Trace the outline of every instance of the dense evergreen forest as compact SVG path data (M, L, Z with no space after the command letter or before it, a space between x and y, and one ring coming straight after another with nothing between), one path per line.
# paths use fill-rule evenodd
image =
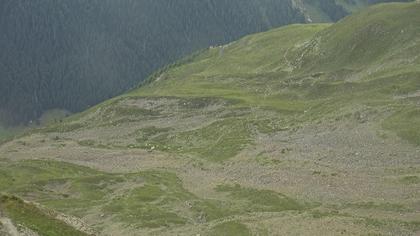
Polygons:
M0 56L0 122L6 124L24 124L39 117L46 110L58 108L76 112L82 110L135 86L155 70L184 56L193 51L213 45L223 44L245 35L292 23L302 23L309 20L303 6L309 5L318 10L329 20L336 21L349 13L348 6L368 3L364 1L347 0L343 1L325 0L309 1L285 0L104 0L3 0L0 3L0 44L2 52Z

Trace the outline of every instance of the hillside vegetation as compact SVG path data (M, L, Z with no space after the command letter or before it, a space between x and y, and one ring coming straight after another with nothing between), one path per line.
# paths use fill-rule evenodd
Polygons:
M419 197L420 181L420 17L420 3L379 4L332 24L296 24L245 37L229 44L210 48L164 68L154 74L140 87L47 127L35 130L0 146L0 190L8 195L14 195L77 219L93 232L103 235L417 235L420 231ZM24 226L42 234L42 228L32 228L23 221ZM12 213L4 212L8 218L14 219Z
M348 6L365 6L370 3L363 1L351 1L346 4L347 8L332 0L301 1L253 0L220 0L200 1L192 0L170 1L143 0L135 1L93 0L89 1L79 0L51 0L37 1L15 0L3 0L0 4L0 41L3 51L0 57L0 122L8 125L25 124L36 121L45 112L52 109L63 109L72 112L80 111L123 92L142 81L155 70L191 52L211 46L226 43L248 34L263 31L286 24L309 21L312 15L321 15L318 21L335 21L346 15L354 9Z

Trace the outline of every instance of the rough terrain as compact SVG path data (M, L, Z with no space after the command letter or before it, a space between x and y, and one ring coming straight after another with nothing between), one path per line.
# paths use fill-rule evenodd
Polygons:
M334 24L294 25L247 37L226 46L215 47L155 74L148 84L48 127L32 131L0 146L0 190L41 205L42 212L50 209L73 217L55 218L80 233L106 235L401 235L420 235L420 102L418 94L420 90L420 3L401 3L376 6ZM29 219L7 216L31 229Z

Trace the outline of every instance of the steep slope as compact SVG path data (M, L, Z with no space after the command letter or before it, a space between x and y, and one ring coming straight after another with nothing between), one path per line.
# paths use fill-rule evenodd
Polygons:
M76 217L104 235L247 235L359 235L367 234L416 235L420 232L419 196L420 180L420 106L419 38L420 3L399 3L374 6L334 24L293 25L249 36L227 45L210 48L156 72L143 86L48 127L33 132L0 146L0 189Z
M400 20L401 16L395 13L390 10L386 11L384 6L371 7L371 11L363 11L357 14L357 17L349 18L320 33L303 49L304 57L299 65L309 71L320 70L325 70L330 71L339 68L346 68L353 71L380 67L376 69L378 72L396 70L403 70L416 65L415 60L418 53L417 41L413 41L418 35L418 27L419 23L418 14L418 9L414 8L410 8L410 5L394 5L390 4L385 7L403 12L413 21L408 21ZM375 77L375 75L370 75L370 77Z
M247 34L266 30L274 27L297 22L303 22L314 14L324 15L322 21L337 20L345 15L352 9L343 7L332 0L303 1L251 0L224 0L198 1L194 0L170 1L143 0L137 1L125 0L121 1L105 0L81 1L50 0L44 1L5 0L0 3L0 44L3 50L0 59L0 121L14 124L25 123L37 119L48 109L64 109L73 112L83 110L99 102L121 93L139 83L153 71L193 51L213 45L223 44ZM367 6L367 2L358 1L357 6ZM304 10L311 5L311 12ZM354 6L356 2L346 5Z
M19 235L26 236L35 236L39 235L52 236L56 235L65 236L86 236L91 234L94 232L83 232L74 228L58 218L58 215L50 210L46 211L31 203L26 202L14 196L0 196L0 234L6 236L15 236ZM4 229L2 226L4 223ZM18 226L17 228L14 224Z

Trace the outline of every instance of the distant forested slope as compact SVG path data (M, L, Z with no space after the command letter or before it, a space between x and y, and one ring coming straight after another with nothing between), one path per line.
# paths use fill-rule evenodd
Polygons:
M0 5L0 122L11 124L25 123L38 118L46 110L57 108L65 109L74 112L79 111L122 92L136 85L156 69L174 61L193 51L213 45L226 43L244 35L287 24L307 21L311 14L317 14L325 20L337 20L349 13L351 6L366 5L366 1L346 0L342 1L326 0L309 1L287 0L123 0L1 0Z

